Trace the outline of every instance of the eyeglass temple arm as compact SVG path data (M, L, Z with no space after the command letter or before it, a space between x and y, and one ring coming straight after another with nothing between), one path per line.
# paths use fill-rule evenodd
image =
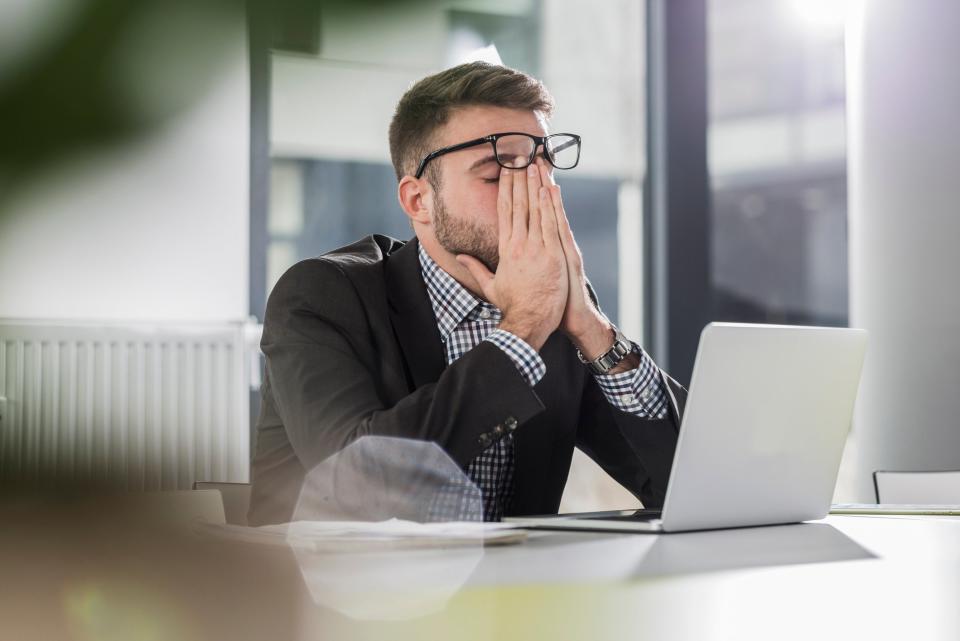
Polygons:
M579 140L575 138L571 138L571 139L551 149L549 153L555 153L563 150L571 146L579 143Z
M436 150L428 154L421 162L415 174L415 178L420 178L427 164L433 159L442 155L488 142L493 142L493 136L487 136Z

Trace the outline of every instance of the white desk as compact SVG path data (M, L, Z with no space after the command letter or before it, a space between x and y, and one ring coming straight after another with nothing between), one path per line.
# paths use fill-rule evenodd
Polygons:
M519 547L489 548L463 586L431 614L400 622L363 622L319 616L305 618L302 630L323 630L325 639L630 639L805 639L960 639L960 517L829 517L825 522L789 526L653 536L608 534L541 533ZM373 592L365 603L380 597Z
M394 640L453 639L738 639L846 639L960 639L960 517L831 517L824 523L657 536L555 532L534 533L527 542L510 547L327 556L306 575L314 582L308 587L295 557L288 548L217 542L155 529L153 524L118 527L107 508L92 514L57 505L53 511L24 506L0 509L0 566L5 570L0 589L0 639L53 639L134 638L152 629L155 637L183 640L386 639ZM368 620L345 617L345 610Z

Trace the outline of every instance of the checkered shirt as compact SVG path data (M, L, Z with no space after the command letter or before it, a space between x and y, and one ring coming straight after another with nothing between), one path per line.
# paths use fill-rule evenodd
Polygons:
M509 332L498 329L503 313L494 306L477 298L432 260L421 245L418 250L423 277L449 365L482 341L492 342L509 356L531 388L545 375L546 366L539 354L526 342ZM667 399L661 385L658 370L649 357L634 343L633 350L641 356L641 363L637 369L613 375L594 376L608 400L617 409L643 417L665 417L667 409ZM467 474L478 487L482 495L484 521L499 521L514 491L514 440L511 432L480 453L468 466Z

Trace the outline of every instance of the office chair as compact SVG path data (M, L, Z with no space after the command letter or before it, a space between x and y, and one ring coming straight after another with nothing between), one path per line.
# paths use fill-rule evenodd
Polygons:
M953 505L960 505L960 470L955 471L874 471L873 476L877 502L883 504Z
M247 513L250 501L251 485L245 483L201 482L193 483L193 490L219 490L222 500L226 523L236 525L247 525Z

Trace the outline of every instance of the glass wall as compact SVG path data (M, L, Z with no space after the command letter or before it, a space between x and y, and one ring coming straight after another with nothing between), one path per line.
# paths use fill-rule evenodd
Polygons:
M601 13L582 0L475 2L449 0L418 3L355 5L333 2L320 6L316 37L296 51L275 49L271 55L271 158L270 204L264 236L252 243L252 250L265 252L267 292L288 266L375 232L408 239L413 234L396 200L396 181L388 159L387 128L396 102L412 81L475 56L477 50L494 44L504 64L542 78L558 102L551 130L577 132L584 137L580 166L559 176L573 229L585 255L588 274L608 315L637 336L642 336L640 305L642 295L639 185L643 174L643 5L632 0L615 0Z
M847 324L847 232L843 2L822 2L810 0L708 0L709 153L712 199L711 237L711 267L715 320L773 323L840 325Z

